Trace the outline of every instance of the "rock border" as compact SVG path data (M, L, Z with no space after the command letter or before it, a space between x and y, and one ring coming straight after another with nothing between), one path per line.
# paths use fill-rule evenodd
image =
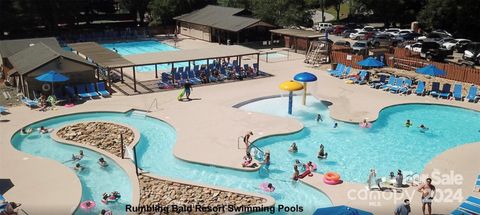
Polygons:
M209 191L210 199L214 199L220 195L229 197L233 196L238 198L234 202L240 201L238 204L242 206L257 206L269 207L275 205L275 201L272 197L265 195L218 187L207 185L195 184L197 183L162 177L147 173L142 173L136 178L134 163L115 154L115 150L104 149L98 148L98 145L93 143L87 144L65 139L59 136L58 133L69 127L73 127L79 124L98 123L106 123L115 125L125 127L131 130L133 134L133 140L129 143L129 147L132 147L139 143L140 133L133 127L120 123L108 121L84 121L63 126L55 132L51 133L51 138L60 143L78 146L79 147L87 148L107 156L116 162L120 167L124 169L131 180L132 188L132 206L138 205L142 206L160 204L158 196L164 194L163 190L153 189L146 187L142 187L142 183L146 182L151 183L173 185L179 189L185 190L191 194L196 191L188 191L191 190L196 190ZM147 201L152 194L152 190L158 191L157 195L153 194L155 199ZM190 204L199 205L205 200L201 199L196 201L190 203ZM255 201L255 204L250 205L246 205L241 201L247 201L247 203ZM188 205L189 202L182 203L181 201L176 201L175 204ZM179 200L184 199L183 193L179 192ZM200 212L194 214L206 214L206 212ZM170 198L173 200L170 195L163 199ZM170 189L168 195L172 194ZM210 214L219 214L211 212Z

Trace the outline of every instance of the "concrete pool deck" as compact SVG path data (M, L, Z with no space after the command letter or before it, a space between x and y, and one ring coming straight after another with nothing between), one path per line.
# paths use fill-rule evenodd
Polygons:
M371 121L376 119L380 110L393 105L411 103L425 103L449 105L480 111L480 105L470 103L415 96L400 96L363 86L345 84L343 80L331 77L324 71L330 66L324 66L320 69L311 68L305 65L302 60L291 60L285 62L267 63L261 62L260 68L275 76L273 77L200 87L194 87L191 97L196 99L189 102L180 102L176 100L179 90L132 96L113 96L112 98L89 101L71 108L60 107L55 111L40 112L30 110L26 107L12 107L8 109L11 114L1 117L10 121L0 123L2 134L0 138L0 168L5 171L0 171L0 178L11 178L16 186L4 195L9 200L23 203L22 207L29 213L38 206L59 208L59 214L69 213L78 205L81 188L77 177L65 167L53 161L38 158L15 150L10 143L10 139L14 132L26 125L46 118L65 114L92 111L116 111L123 112L133 108L147 110L155 98L158 102L159 109L151 111L150 115L163 120L175 127L177 134L177 140L173 153L177 158L189 161L239 169L245 150L237 148L238 138L250 130L254 132L253 140L275 134L296 132L302 129L303 125L295 120L258 113L251 113L231 107L241 102L265 96L284 94L278 87L281 82L292 79L293 75L302 71L310 71L318 75L318 82L309 85L309 92L316 97L333 103L330 108L331 117L342 121L357 122L367 118ZM480 143L459 146L443 153L429 163L425 169L426 174L435 168L446 174L451 170L463 175L464 183L460 186L453 186L462 190L464 198L470 195L478 171L473 168L479 166L474 153L480 151ZM365 185L349 183L341 184L346 188L329 189L324 186L319 178L315 176L304 181L326 193L334 204L347 204L359 207L375 212L393 212L394 202L383 201L378 207L363 205L369 202L349 201L342 192L353 189L364 189ZM460 203L434 203L434 213L447 213ZM412 199L412 208L418 213L418 195ZM23 157L31 158L24 162Z

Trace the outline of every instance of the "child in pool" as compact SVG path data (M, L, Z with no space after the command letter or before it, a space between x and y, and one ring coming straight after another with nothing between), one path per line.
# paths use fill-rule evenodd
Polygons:
M298 148L295 142L294 141L290 147L289 152L294 153L298 152Z

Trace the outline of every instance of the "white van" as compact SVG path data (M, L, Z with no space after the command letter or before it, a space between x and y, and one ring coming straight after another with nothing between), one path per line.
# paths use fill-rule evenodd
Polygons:
M328 31L333 29L333 25L330 23L318 23L314 25L313 28L314 29L321 32Z

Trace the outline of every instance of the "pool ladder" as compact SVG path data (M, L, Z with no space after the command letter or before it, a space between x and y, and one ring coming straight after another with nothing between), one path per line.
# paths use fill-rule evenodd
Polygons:
M240 142L244 142L243 141L244 136L239 136L237 139L237 148L240 149L244 149L240 147ZM249 145L255 148L259 151L260 151L263 158L264 152L264 151L252 143Z
M415 173L410 174L405 176L405 180L408 185L409 181L411 185L414 186L415 181L416 182L420 183L420 174L419 174L415 172Z

